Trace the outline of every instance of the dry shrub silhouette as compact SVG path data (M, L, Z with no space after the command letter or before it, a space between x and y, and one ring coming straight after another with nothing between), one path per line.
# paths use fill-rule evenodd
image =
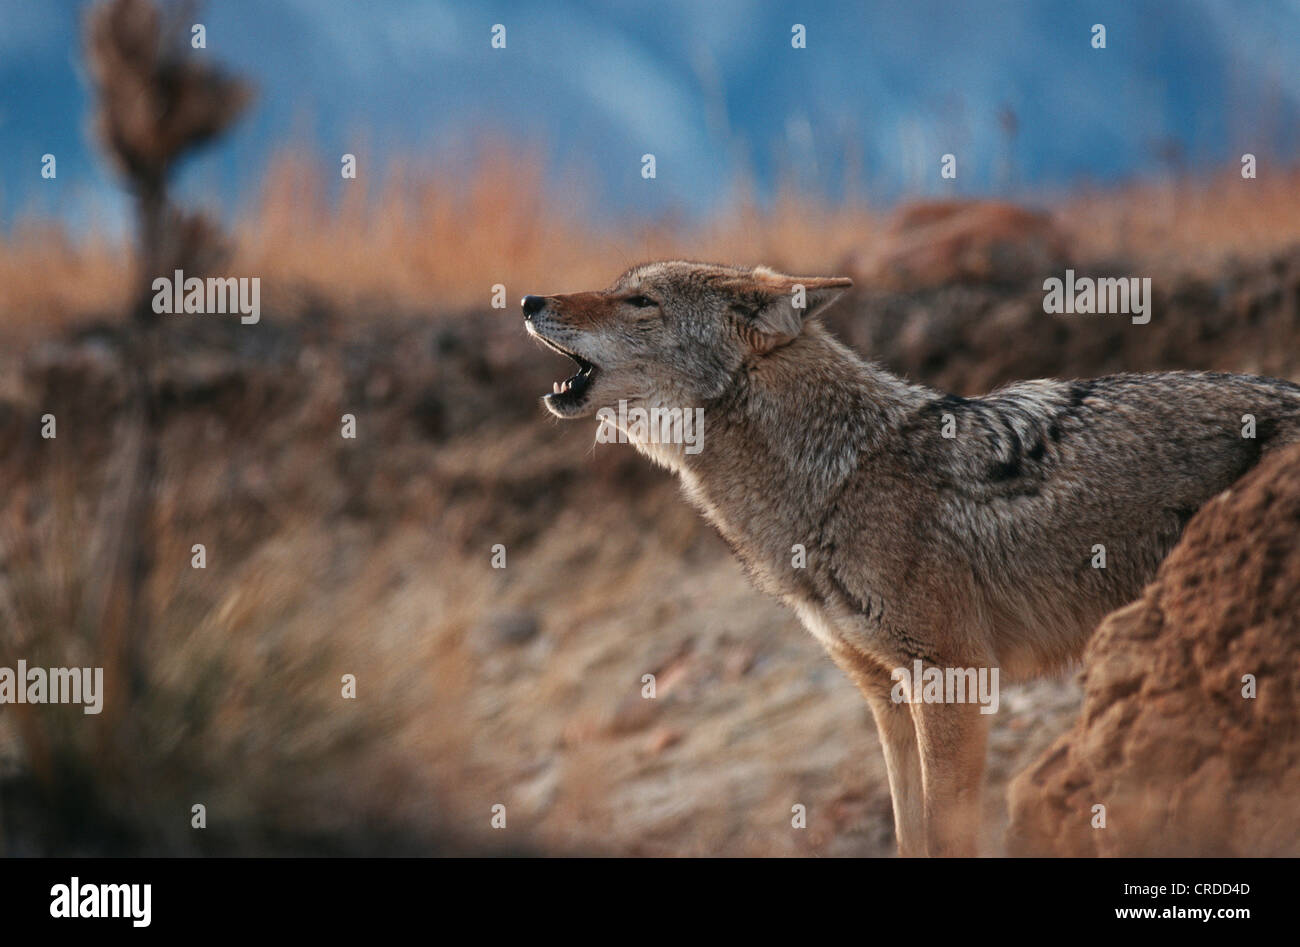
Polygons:
M111 0L92 9L86 22L86 54L100 101L94 120L96 134L111 161L126 178L134 195L139 220L140 272L146 278L179 268L202 269L215 263L223 246L216 226L200 215L185 213L169 204L167 179L180 156L217 137L237 119L252 98L252 87L213 64L197 59L187 40L189 23L193 22L193 4L178 4L161 11L151 0Z
M55 480L53 495L31 499L32 523L47 522L46 533L28 523L0 523L0 549L10 568L0 575L0 613L8 630L4 642L18 653L104 668L103 714L74 722L28 706L15 716L35 782L28 789L70 820L77 813L120 846L132 820L120 814L157 774L149 772L166 753L150 758L141 747L158 743L148 735L165 721L186 720L184 696L169 704L154 684L148 659L155 560L165 526L158 515L159 455L163 423L156 381L160 360L159 319L150 304L152 280L178 267L201 272L219 263L225 251L218 229L201 215L186 213L168 201L168 180L181 156L224 131L248 104L251 88L215 67L197 60L185 40L194 7L183 3L161 9L149 0L110 0L92 8L85 20L85 51L98 98L94 127L106 155L124 176L136 202L139 248L130 327L120 335L127 408L113 430L103 480L82 470L82 479L98 486L98 500L78 504L75 473L65 468Z
M133 307L135 330L127 340L125 356L132 381L132 405L121 441L127 469L112 509L122 539L106 555L103 567L113 596L105 599L103 639L110 658L124 665L123 677L137 696L143 685L142 657L150 620L145 595L155 545L153 508L162 422L153 379L158 358L157 319L150 306L152 280L177 268L201 270L216 264L226 254L214 224L170 205L167 190L168 178L183 153L215 138L234 121L250 100L251 88L213 65L196 60L184 38L195 11L192 4L175 4L163 11L150 0L110 0L90 10L86 20L86 54L99 98L94 123L107 156L123 172L136 199L139 246L139 282Z

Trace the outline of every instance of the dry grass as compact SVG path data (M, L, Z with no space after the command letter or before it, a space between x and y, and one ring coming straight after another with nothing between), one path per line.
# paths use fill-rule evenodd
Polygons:
M272 164L258 208L241 221L239 267L244 271L320 288L333 298L384 297L413 305L483 306L494 284L549 292L565 286L604 286L632 261L672 257L761 262L799 272L820 273L864 263L886 248L888 215L863 202L840 204L786 186L764 207L743 191L707 221L629 219L595 222L578 209L589 205L588 194L554 190L544 169L518 148L489 148L459 171L419 171L396 161L373 188L362 179L346 183L340 199L331 200L323 171L300 153L284 154ZM1300 243L1300 170L1287 169L1250 182L1231 171L1205 178L1157 181L1042 200L1083 260L1121 258L1184 267L1209 267L1232 255L1255 256Z
M431 631L457 623L447 592L458 584L408 584L406 565L441 553L415 524L385 532L368 524L326 524L320 512L327 503L302 483L323 481L310 461L325 433L297 413L288 422L299 435L274 472L238 435L216 422L170 430L156 502L156 565L146 589L153 621L139 661L129 660L106 613L122 592L108 581L119 526L114 515L123 462L131 454L130 432L123 425L76 438L75 425L42 450L41 474L23 479L0 503L0 665L103 667L103 713L87 716L77 706L23 704L0 720L0 775L18 779L0 792L0 853L294 853L436 852L451 844L445 802L451 796L448 766L465 755L466 728L457 722L467 680L453 640ZM192 805L207 807L208 831L196 832L189 823ZM205 569L191 567L191 546L198 540L208 548ZM342 675L356 675L357 699L343 698ZM293 491L301 505L274 497L279 489ZM197 458L190 448L198 439L211 449Z
M1263 168L1258 179L1244 181L1235 167L1205 178L1148 182L1121 189L1074 194L1060 202L1056 216L1073 236L1080 254L1088 258L1136 258L1205 271L1229 257L1254 258L1281 250L1300 242L1300 168Z
M129 248L97 232L75 241L56 223L21 220L0 241L0 331L8 338L30 338L55 334L90 317L112 314L123 318L132 286Z
M342 184L342 196L332 200L323 171L299 153L284 154L273 162L257 207L239 223L238 269L278 280L316 286L332 298L381 297L410 304L455 307L485 304L495 283L504 283L514 296L523 286L555 289L561 285L605 285L633 260L686 255L727 259L769 260L796 268L825 269L829 260L860 249L875 229L875 217L865 206L835 208L824 202L784 192L767 211L742 198L703 226L670 220L594 222L581 211L586 195L553 190L543 167L518 150L489 147L459 171L418 171L399 160L372 184L367 174Z
M879 252L886 238L885 214L861 202L841 206L787 187L763 207L742 193L708 220L591 219L589 196L576 187L560 191L526 149L488 146L464 166L433 168L398 159L376 175L364 173L355 181L331 183L336 170L308 157L305 148L285 152L272 161L256 201L233 221L235 256L229 271L262 276L270 304L286 292L307 289L344 305L362 300L445 309L486 305L495 284L505 284L509 300L525 292L605 285L632 261L668 257L764 262L797 271L820 273L855 265ZM1259 180L1245 181L1232 169L1209 178L1158 181L1043 200L1070 238L1080 261L1112 258L1201 270L1233 255L1254 256L1300 243L1300 170L1267 171ZM0 330L9 335L60 328L91 313L120 312L129 292L130 249L98 232L74 242L55 224L22 222L0 240Z

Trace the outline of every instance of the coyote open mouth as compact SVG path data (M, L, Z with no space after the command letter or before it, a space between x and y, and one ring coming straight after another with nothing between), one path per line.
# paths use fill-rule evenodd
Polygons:
M552 392L544 396L544 400L553 406L562 409L570 409L578 407L583 403L587 390L599 370L592 362L552 341L533 329L530 323L529 329L532 335L552 350L569 358L578 365L579 371L564 381L554 382Z

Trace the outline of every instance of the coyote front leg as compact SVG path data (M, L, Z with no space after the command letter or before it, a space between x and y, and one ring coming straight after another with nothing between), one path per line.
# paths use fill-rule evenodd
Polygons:
M923 857L927 851L924 815L922 769L916 732L909 705L891 700L892 679L888 670L853 651L836 649L832 654L836 662L857 685L866 698L876 723L885 759L899 855L906 857Z
M927 854L923 774L915 726L907 705L896 703L887 697L869 697L869 703L879 731L886 762L899 854L905 857L921 857Z
M973 856L977 854L980 819L980 802L989 720L975 703L932 703L914 702L910 706L919 744L924 800L924 816L927 853L931 856Z

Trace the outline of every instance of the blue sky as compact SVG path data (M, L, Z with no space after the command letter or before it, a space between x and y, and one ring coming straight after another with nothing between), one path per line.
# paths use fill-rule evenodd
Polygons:
M555 184L578 181L594 205L618 213L705 213L745 175L764 198L783 174L831 194L839 193L850 166L867 196L883 203L905 193L1003 194L1011 182L1039 191L1160 172L1162 146L1173 142L1191 168L1220 166L1248 150L1293 161L1300 123L1300 0L1031 0L1000 2L825 0L809 3L674 0L537 3L461 0L217 0L200 9L211 56L254 80L257 102L228 140L189 161L180 178L186 196L227 212L253 199L271 153L293 142L320 152L323 167L334 168L342 152L358 152L379 165L395 153L433 162L467 156L484 135L545 159ZM76 225L90 218L120 224L124 210L117 182L96 156L88 138L89 86L80 61L77 25L85 4L71 0L0 0L0 224L22 211L58 214ZM958 156L958 182L940 182L937 162L945 151ZM49 151L59 158L57 182L40 179L40 156ZM657 157L657 180L641 180L639 158L648 151ZM1006 108L1016 115L1018 134L1008 142L997 117ZM492 50L489 31L496 22L507 26L507 49ZM1091 24L1107 25L1107 49L1089 46ZM793 23L807 26L807 49L790 48Z

